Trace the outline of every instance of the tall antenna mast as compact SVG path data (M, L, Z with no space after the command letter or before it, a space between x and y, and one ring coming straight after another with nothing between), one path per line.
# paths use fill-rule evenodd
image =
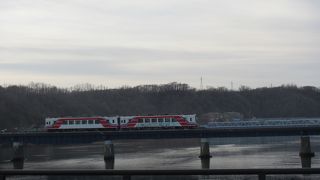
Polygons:
M201 80L200 85L200 90L203 90L203 80L201 75L201 79L199 80Z
M233 90L233 81L231 81L231 90Z

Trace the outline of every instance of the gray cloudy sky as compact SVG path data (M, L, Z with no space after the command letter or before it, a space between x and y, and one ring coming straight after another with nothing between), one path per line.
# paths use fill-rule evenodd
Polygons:
M246 85L254 87L294 83L300 86L307 85L320 86L320 0L154 0L4 0L0 0L0 84L27 84L31 82L43 82L60 86L70 86L82 83L102 84L111 87L118 87L122 85L161 84L175 81L189 84L194 87L200 87L200 78L202 75L204 86L224 86L229 87L232 80L236 89L240 85Z

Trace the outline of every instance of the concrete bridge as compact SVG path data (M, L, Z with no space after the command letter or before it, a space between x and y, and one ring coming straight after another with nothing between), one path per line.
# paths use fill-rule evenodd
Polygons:
M34 132L8 133L0 134L0 144L8 144L12 145L13 151L13 156L12 161L15 169L22 169L24 160L24 145L29 144L79 144L90 143L100 141L105 141L104 156L104 161L110 164L111 169L113 168L114 158L114 149L113 140L126 139L166 139L189 138L197 138L201 139L200 155L199 158L201 158L202 168L206 169L210 168L210 160L211 156L209 143L207 139L208 138L239 137L251 137L274 136L300 136L301 142L300 154L302 167L306 168L311 167L311 158L315 155L311 150L310 139L309 135L320 135L320 126L315 126L313 127L290 127L272 128L268 127L252 128L230 128L208 129L175 130L157 130L125 131L110 131L104 132L100 131L80 132Z

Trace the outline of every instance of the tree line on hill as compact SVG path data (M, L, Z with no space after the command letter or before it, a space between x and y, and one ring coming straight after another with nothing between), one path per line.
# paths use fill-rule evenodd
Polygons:
M193 88L186 84L174 83L159 85L142 85L134 87L123 87L115 89L109 89L101 86L95 87L89 84L81 85L66 89L40 83L33 83L26 86L0 86L0 129L43 127L45 117L52 117L77 116L75 117L96 116L131 115L166 114L196 114L199 116L206 113L213 112L240 112L245 118L259 117L263 118L282 117L320 117L320 89L315 87L310 86L298 87L294 85L285 85L277 87L267 87L252 89L245 86L240 87L239 90L229 90L223 87L200 90Z

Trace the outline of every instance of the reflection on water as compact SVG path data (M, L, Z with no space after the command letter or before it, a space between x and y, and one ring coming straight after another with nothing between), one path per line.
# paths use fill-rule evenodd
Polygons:
M201 161L201 169L210 169L210 158L202 158L200 159Z
M29 145L25 148L26 156L24 167L26 169L127 169L195 169L208 168L212 169L235 168L300 168L301 164L299 155L300 143L300 137L266 137L244 138L228 138L210 139L210 152L213 157L208 160L202 160L198 158L200 151L200 139L181 139L159 140L140 140L114 141L115 159L112 161L105 162L103 158L103 152L104 148L102 142L90 144L78 145ZM211 177L206 176L170 177L163 177L159 176L151 179L200 179L257 179L257 176L227 176ZM7 147L1 147L0 169L12 169L12 163L9 161L12 156L12 149ZM320 136L313 136L311 139L311 148L317 154L312 160L312 167L320 167L319 157L317 156L320 149ZM311 179L315 176L294 176L294 179ZM119 177L97 177L94 179L122 179ZM134 179L150 179L150 177L135 177ZM77 178L75 179L86 179L86 177ZM281 179L290 178L286 176ZM270 179L277 179L275 176ZM48 177L41 177L46 179ZM72 177L65 177L69 179Z

